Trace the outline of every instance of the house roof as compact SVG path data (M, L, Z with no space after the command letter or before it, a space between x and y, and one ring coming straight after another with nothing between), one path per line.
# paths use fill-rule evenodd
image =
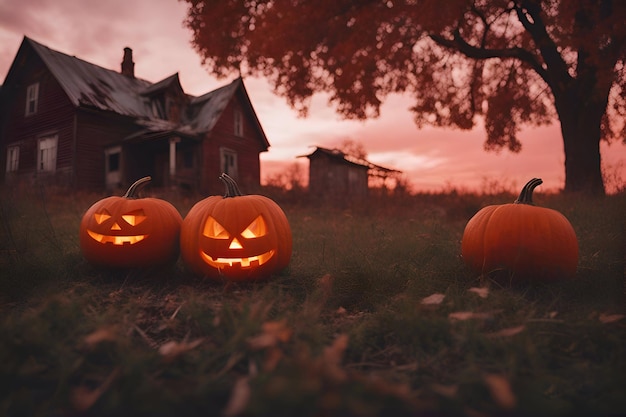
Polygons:
M177 88L182 92L182 86L181 86L178 73L176 73L158 82L151 85L142 91L141 92L142 96L143 95L149 96L153 94L167 89L171 87Z
M243 104L248 109L259 132L265 149L269 148L269 143L253 108L242 79L238 78L227 85L198 97L184 93L180 84L178 73L171 75L160 81L154 83L135 77L130 77L119 72L104 68L75 57L56 51L25 36L18 55L26 48L31 48L39 56L75 106L93 108L135 118L137 124L145 129L138 134L173 132L190 135L197 135L211 131L222 113L235 94L239 94ZM179 124L157 118L153 114L150 97L153 94L171 87L178 88L189 100L189 108ZM7 79L15 72L10 69ZM12 68L16 65L17 59L13 63Z
M142 96L141 92L153 84L138 78L132 78L66 54L51 49L25 36L21 48L25 45L32 47L59 83L72 103L76 106L84 106L117 113L121 115L137 117L151 117L151 112L150 102Z

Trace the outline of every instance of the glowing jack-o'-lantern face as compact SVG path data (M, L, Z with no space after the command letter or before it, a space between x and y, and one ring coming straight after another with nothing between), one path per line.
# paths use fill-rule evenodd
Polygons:
M236 281L255 280L269 277L273 273L285 268L290 262L292 247L291 231L286 216L277 204L267 197L256 195L241 195L233 180L229 177L222 175L221 179L227 184L227 196L211 196L195 204L186 216L181 229L181 253L183 260L190 269L200 275L216 279Z
M87 228L88 235L95 240L103 244L110 243L114 245L135 244L145 239L149 234L122 234L126 231L131 232L131 229L143 222L147 218L143 209L136 210L132 212L120 215L122 221L115 221L107 209L101 211L94 214L94 219L97 224L102 226L106 223L111 225L107 234L101 234ZM108 227L102 227L98 230L103 231Z
M207 220L203 231L204 241L200 254L206 263L218 269L235 266L244 269L258 267L268 262L275 253L275 249L270 248L272 239L267 236L267 227L263 216L259 215L241 232L232 233L210 215ZM207 248L211 248L212 256L205 252ZM256 252L247 246L257 248Z
M80 228L80 244L83 255L91 263L103 266L128 268L154 266L175 261L179 253L179 236L182 219L179 212L169 203L163 200L152 198L134 198L134 194L139 186L149 181L149 176L133 184L124 197L108 197L93 204L84 214Z

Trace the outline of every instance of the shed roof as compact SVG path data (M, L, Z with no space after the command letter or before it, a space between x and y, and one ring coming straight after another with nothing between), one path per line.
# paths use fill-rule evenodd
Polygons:
M401 171L381 166L368 161L362 158L359 158L349 155L338 149L332 149L316 146L314 151L308 154L297 156L300 157L314 158L320 155L324 155L334 160L339 163L349 164L355 166L364 168L369 170L371 174L378 176L383 176L394 173L401 173Z

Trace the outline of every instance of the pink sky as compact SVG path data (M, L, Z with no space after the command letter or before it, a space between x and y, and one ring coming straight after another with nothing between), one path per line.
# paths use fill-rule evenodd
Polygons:
M262 177L269 176L296 162L302 164L304 171L308 170L307 160L296 156L309 153L312 146L336 147L347 139L362 143L371 162L403 171L414 190L440 191L453 185L458 188L475 189L493 181L518 188L533 176L544 179L543 190L554 190L564 187L564 161L563 146L558 124L547 127L527 129L521 133L522 151L516 155L504 150L498 154L482 150L485 133L479 126L470 132L430 128L417 129L408 110L411 101L409 97L395 96L388 98L381 110L381 118L364 122L341 120L328 105L324 95L314 96L308 118L299 118L283 99L273 95L271 86L262 78L246 78L245 83L258 116L271 145L270 151L261 155ZM178 71L184 91L190 94L200 95L228 83L231 79L219 80L208 74L190 43L191 33L183 27L187 4L174 0L83 0L1 0L0 5L0 81L4 80L24 35L57 50L109 69L119 70L124 47L133 48L136 75L154 83ZM615 143L609 146L604 143L601 148L604 169L614 178L626 180L626 144Z

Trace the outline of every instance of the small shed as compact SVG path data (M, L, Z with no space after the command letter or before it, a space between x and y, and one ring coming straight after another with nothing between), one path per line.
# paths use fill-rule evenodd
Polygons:
M309 158L309 192L311 196L318 198L341 199L362 199L367 197L369 188L369 178L374 177L384 177L401 172L396 170L380 166L363 159L351 156L338 149L330 149L317 146L311 154L298 156Z

